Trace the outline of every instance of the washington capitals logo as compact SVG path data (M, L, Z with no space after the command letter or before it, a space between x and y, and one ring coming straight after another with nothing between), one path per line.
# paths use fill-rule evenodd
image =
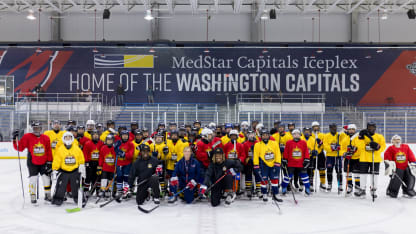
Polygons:
M26 66L29 66L25 76L23 82L14 89L16 93L26 92L30 92L38 86L42 88L42 90L46 92L48 88L53 82L57 76L69 59L73 53L73 51L58 51L46 50L40 53L35 52L35 53L13 68L6 75L13 75L22 69L25 69Z
M414 75L416 75L416 62L415 62L411 64L408 64L406 67L409 71L411 73Z

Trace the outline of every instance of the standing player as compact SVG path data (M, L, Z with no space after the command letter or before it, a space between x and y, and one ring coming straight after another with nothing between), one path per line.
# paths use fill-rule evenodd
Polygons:
M360 141L356 132L357 128L355 124L349 124L347 127L347 133L344 139L341 143L341 154L344 158L344 171L347 175L347 181L348 187L346 192L349 196L353 191L353 187L358 191L360 187L359 160L362 149L360 145L363 141ZM353 184L352 178L353 178L352 174L354 174L354 181L355 187Z
M100 137L100 140L104 142L106 141L107 135L112 134L112 135L116 135L115 126L115 122L112 120L108 120L106 124L107 128L106 131L103 132Z
M414 197L416 193L414 190L415 181L415 177L412 173L412 168L416 168L416 160L414 155L412 151L408 145L401 143L401 137L397 135L394 135L391 140L392 145L388 147L384 155L384 159L386 171L386 175L390 175L391 179L388 186L387 191L387 195L393 198L397 198L400 187L402 188L403 194L410 197Z
M246 158L244 162L245 187L247 197L251 198L253 193L253 159L254 147L256 140L256 135L254 131L250 130L249 130L247 134L247 139L248 140L243 143L243 147L245 151ZM255 191L258 197L262 196L260 188L261 188L261 182L260 175L257 173L254 174L255 182Z
M100 179L97 175L97 169L99 162L99 158L100 150L103 145L103 143L99 138L99 134L97 130L93 130L91 133L92 140L88 141L84 146L83 151L85 160L86 172L86 177L84 186L84 190L88 191L91 184L92 183L93 183L91 189L90 194L93 194L95 189L96 188L100 188ZM98 189L97 190L97 195L98 193Z
M229 134L230 138L230 142L229 142L223 146L224 151L226 158L226 159L235 160L241 163L245 162L246 155L242 144L237 142L238 135L238 131L236 130L231 130ZM241 177L240 173L236 173L238 174L234 177L233 191L240 195L240 186L239 182L241 178Z
M189 146L188 142L184 143L183 141L179 140L179 134L177 130L176 129L171 132L170 133L170 139L167 140L167 146L169 150L168 154L165 154L166 176L166 180L169 181L169 180L172 176L173 170L175 169L175 165L183 156L183 151L185 147Z
M53 197L52 204L59 205L63 203L68 182L71 186L72 190L72 195L74 199L75 203L77 203L78 199L83 199L83 206L85 206L86 200L84 197L80 198L78 196L78 188L80 187L80 183L82 183L80 179L80 173L83 179L86 175L84 156L80 148L72 144L74 140L74 136L69 132L65 132L63 136L62 140L64 144L59 147L56 152L56 157L55 157L52 165L53 173L52 177L56 180L56 186L55 193Z
M301 132L297 129L292 131L293 140L290 140L286 143L286 147L284 153L284 158L282 161L282 166L287 169L287 176L285 176L282 185L282 194L286 194L288 184L290 183L290 180L297 171L299 174L305 187L305 194L310 196L310 189L309 178L306 170L309 166L310 162L309 151L306 141L300 139L301 137Z
M340 152L341 148L341 143L344 137L344 133L337 133L337 126L335 123L331 123L329 126L330 133L325 134L323 142L326 153L326 157L327 157L326 161L327 175L328 183L327 192L330 192L332 189L333 173L334 167L337 174L338 188L338 193L341 193L343 191L342 184L342 156Z
M44 132L44 135L46 135L49 137L51 145L52 155L53 156L54 156L55 150L59 142L62 141L62 137L64 133L64 131L61 131L61 126L59 120L54 120L52 123L52 129Z
M29 172L29 193L33 204L37 202L36 192L38 188L37 189L38 174L42 177L44 187L45 195L45 200L51 201L51 182L49 174L51 173L52 169L52 154L50 141L48 136L41 134L42 126L39 121L33 121L31 125L34 133L27 133L18 141L19 130L15 130L13 134L13 145L14 149L21 152L26 149L28 150L27 161L27 165Z
M87 120L86 123L86 129L87 127L85 134L84 132L84 136L91 140L92 139L92 135L91 137L92 132L95 128L96 125L94 120Z
M370 190L372 198L377 198L376 192L378 181L380 163L382 160L381 153L385 150L386 146L385 139L381 134L376 133L376 124L373 122L367 122L367 129L360 130L359 136L362 141L362 152L360 155L360 189L353 194L360 197L365 197L366 193L367 175L371 175Z
M138 122L136 121L132 121L130 124L131 129L130 127L129 137L129 141L134 141L136 132L137 129L138 131Z
M324 153L323 146L324 132L323 134L320 130L320 126L319 122L315 121L311 123L312 129L312 138L315 139L314 143L313 148L311 151L311 159L313 162L313 166L314 170L313 175L315 175L315 171L317 170L319 171L320 185L320 190L325 191L327 189L325 185L326 183L326 157ZM318 189L317 186L317 182L316 185L316 189ZM313 181L313 178L309 179Z
M122 130L120 134L121 140L116 142L114 147L117 158L118 156L117 163L117 167L116 171L117 175L117 195L120 197L122 194L125 199L128 195L129 189L128 178L131 168L134 151L134 145L129 139L129 132L126 130Z
M230 141L230 137L229 134L232 129L233 129L233 125L230 123L226 123L225 126L226 135L224 135L221 139L222 144L223 146L229 142Z
M108 134L105 140L105 145L100 148L99 165L97 168L97 175L100 176L101 174L101 190L99 195L100 197L109 198L111 195L110 188L113 184L115 170L116 154L114 148L114 135Z
M254 167L254 172L260 176L261 180L261 189L263 201L266 202L268 201L267 194L267 184L270 179L272 189L273 199L279 202L283 201L277 197L278 191L279 180L281 160L281 154L278 146L276 142L270 140L270 135L267 129L261 129L261 141L255 144L254 149L253 163Z

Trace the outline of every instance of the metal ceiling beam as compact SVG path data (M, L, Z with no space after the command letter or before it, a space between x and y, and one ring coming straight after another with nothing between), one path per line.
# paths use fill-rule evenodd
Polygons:
M17 12L19 11L12 6L10 6L1 0L0 3L0 5L2 5L8 9L9 9L15 12Z
M57 11L61 13L62 13L62 10L60 9L56 6L49 0L44 0L47 4Z
M329 12L333 10L340 1L343 1L341 0L336 0L332 5L327 8L326 12Z
M365 17L365 18L369 17L372 13L378 10L385 4L390 0L383 0L383 2L381 3L376 7L369 11Z
M405 3L401 5L397 8L392 11L398 11L402 9L414 1L415 0L410 0Z
M352 7L347 13L348 14L352 13L355 9L361 5L365 0L360 0L357 4Z
M243 2L243 0L234 0L233 5L233 9L234 13L238 14L239 13L240 13Z
M151 5L150 0L141 0L142 4L144 5L146 10L147 10L151 9Z
M258 3L257 13L255 17L254 21L257 22L260 20L261 16L263 13L265 9L265 0L260 0L260 3Z

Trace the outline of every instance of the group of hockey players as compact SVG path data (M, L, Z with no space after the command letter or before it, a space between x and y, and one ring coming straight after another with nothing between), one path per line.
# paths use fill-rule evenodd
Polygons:
M416 195L414 188L416 169L416 159L408 145L402 143L400 136L396 135L391 138L392 145L386 150L385 138L376 131L376 123L369 122L366 128L359 131L353 123L340 128L335 124L329 124L329 133L323 133L317 121L299 131L292 122L286 126L277 120L270 131L257 121L218 125L210 122L204 129L200 121L180 126L171 121L168 126L160 122L155 131L150 133L148 128L140 129L137 122L132 122L129 130L126 126L119 126L116 130L114 121L108 120L105 127L92 120L88 120L85 127L70 119L63 130L60 121L53 121L51 125L52 129L42 133L42 125L37 121L32 122L32 132L19 136L19 129L13 132L13 147L19 151L28 150L27 167L29 171L29 191L32 203L37 203L38 177L42 178L45 194L45 199L53 204L60 205L68 198L83 199L84 206L90 197L97 197L96 202L114 199L118 201L126 200L135 195L137 204L141 205L150 199L157 205L163 197L170 203L175 203L179 198L188 203L208 198L213 207L219 205L222 199L229 206L237 197L258 198L268 202L269 194L275 202L283 202L281 198L289 192L304 192L306 197L318 190L328 193L332 191L335 183L336 192L350 196L365 197L368 190L373 199L377 197L376 193L381 162L385 162L385 174L391 177L386 193L390 197L396 198L401 187L403 195L411 197ZM79 187L83 187L83 197L79 198L78 191ZM346 184L342 185L345 177Z

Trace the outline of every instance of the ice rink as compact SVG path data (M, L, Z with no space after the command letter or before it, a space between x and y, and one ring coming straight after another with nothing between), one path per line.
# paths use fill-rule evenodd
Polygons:
M93 205L94 197L81 212L68 214L64 209L76 207L72 200L68 200L60 208L43 201L43 189L40 193L40 201L37 207L30 204L28 193L26 161L22 160L26 201L23 207L18 160L0 160L0 233L97 233L147 233L188 234L222 233L226 234L283 233L415 233L413 223L416 217L416 200L405 198L400 195L398 199L387 198L385 194L388 178L384 173L380 176L378 193L379 197L373 204L368 194L366 199L361 199L339 195L335 192L328 194L319 192L310 197L305 197L301 194L296 194L299 204L295 205L291 195L286 196L281 204L282 214L279 215L277 208L271 201L264 203L256 198L251 201L245 200L237 200L230 206L221 205L213 209L206 201L190 205L186 205L181 202L172 205L162 201L161 206L150 214L144 214L138 210L134 199L119 204L115 202L103 208L98 208Z

